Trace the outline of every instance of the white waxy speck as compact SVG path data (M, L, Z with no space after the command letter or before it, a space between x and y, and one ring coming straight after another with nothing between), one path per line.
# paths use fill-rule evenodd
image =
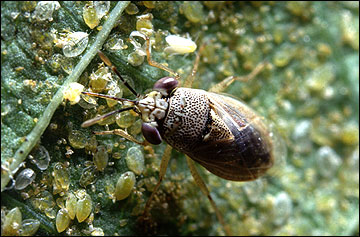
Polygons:
M197 47L196 43L190 39L174 35L170 35L165 38L166 41L169 45L170 46L165 49L166 52L176 54L182 54L191 53L195 51Z
M70 83L68 88L64 91L64 98L65 100L69 100L71 104L75 104L79 102L80 101L80 97L82 90L83 92L84 86L78 83L74 82L72 83Z
M110 8L110 1L94 1L94 6L99 19L100 19L108 13Z
M38 21L42 22L47 20L51 22L53 20L52 16L54 11L59 9L60 7L60 5L58 1L39 1L37 4L37 5L33 14L33 18L34 18Z

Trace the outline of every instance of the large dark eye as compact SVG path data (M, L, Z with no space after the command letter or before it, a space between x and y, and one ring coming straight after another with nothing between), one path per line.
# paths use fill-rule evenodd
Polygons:
M142 133L146 140L150 143L156 145L160 144L162 141L159 131L154 127L148 123L143 123L142 126Z
M174 90L177 87L178 83L178 82L175 78L169 77L165 77L160 79L154 84L153 89L153 90L158 91L165 96L169 95L173 89Z

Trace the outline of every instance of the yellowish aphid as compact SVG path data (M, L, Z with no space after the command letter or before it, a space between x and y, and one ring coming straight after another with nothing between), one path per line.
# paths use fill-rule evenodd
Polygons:
M87 140L87 144L85 145L85 149L88 153L88 151L91 152L95 152L96 150L96 146L97 148L98 143L95 136L92 136L91 138Z
M113 87L115 88L111 88L108 92L107 95L112 96L114 96L118 98L121 98L123 94L123 91L118 87ZM106 99L106 100L108 107L112 107L116 105L117 103L118 105L118 102L110 99Z
M191 53L195 51L197 47L196 43L190 39L188 38L181 37L176 35L170 35L165 38L165 39L169 46L165 48L165 51L169 53L178 54L182 54Z
M70 218L73 219L75 218L76 212L76 208L77 200L76 196L72 193L69 193L67 198L66 201L65 205L68 212Z
M87 142L87 139L85 135L79 130L72 130L69 135L68 138L69 142L72 147L76 149L80 149L84 148Z
M127 128L133 125L136 119L136 117L132 115L129 111L125 111L125 112L117 114L115 118L116 118L116 122L119 127L123 128Z
M153 27L152 21L153 17L154 16L150 13L148 13L143 15L137 16L136 29L136 30L145 34L150 33L152 33Z
M96 167L98 171L104 171L108 163L108 154L106 149L105 146L101 145L97 147L96 151L93 156L93 160Z
M5 220L3 224L3 217L2 220L2 230L1 235L9 235L7 236L15 235L19 235L19 230L21 226L22 219L22 215L19 208L17 207L9 211L9 213L5 216Z
M128 197L133 189L136 181L134 172L128 171L121 175L118 180L116 185L115 194L117 200L122 200Z
M100 23L100 19L99 19L95 8L92 2L90 3L85 5L83 9L83 18L85 22L88 26L91 29L95 28Z
M66 209L60 209L57 214L56 217L56 227L58 232L60 233L64 231L69 225L71 220Z
M76 216L79 223L80 223L87 219L91 212L92 208L92 202L91 198L89 194L87 194L85 190L81 190L77 193L77 197L80 199L77 201Z
M43 212L48 209L53 209L54 205L55 207L55 202L53 197L51 193L45 190L34 196L36 197L31 198L31 202L33 206Z
M132 171L137 175L139 175L144 171L145 167L144 160L144 156L140 149L137 147L132 147L128 149L127 155L125 159L128 167L131 171Z
M54 165L54 169L52 173L53 178L53 193L54 195L60 193L61 197L69 188L70 184L70 175L67 168L62 163L58 162Z
M109 74L109 69L106 67L101 66L104 64L101 64L99 68L94 72L90 75L90 85L92 92L102 92L105 88L107 86L108 82L112 80L112 77L110 72Z
M80 101L80 97L81 93L84 89L84 86L78 83L74 82L75 83L70 83L68 89L65 90L64 94L64 98L65 100L69 100L71 105L78 103Z
M137 14L139 11L138 7L133 3L130 3L126 9L125 10L127 14L132 15Z

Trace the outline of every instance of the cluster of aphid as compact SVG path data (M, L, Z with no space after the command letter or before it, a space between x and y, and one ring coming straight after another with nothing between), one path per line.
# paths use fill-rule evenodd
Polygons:
M141 117L141 130L145 140L139 141L122 129L116 129L111 131L95 132L96 135L115 134L141 145L159 144L164 140L168 144L161 161L159 179L152 193L145 206L142 217L147 220L151 208L150 204L164 177L171 154L171 147L185 154L191 173L200 189L208 198L227 234L231 233L230 229L226 226L221 214L196 169L193 161L196 161L212 173L227 180L242 181L254 180L264 174L274 163L274 150L273 135L259 116L250 108L241 102L226 96L216 94L223 91L233 82L237 80L247 81L255 77L266 64L262 63L251 73L244 77L229 77L214 86L208 91L191 89L195 76L200 57L200 51L191 74L181 85L180 76L172 70L163 65L151 60L151 49L149 33L152 29L151 14L139 18L136 26L144 31L135 31L130 34L135 51L128 60L133 65L137 65L146 55L149 65L168 71L172 76L161 78L153 85L153 91L144 95L139 95L121 75L104 54L99 52L100 59L115 72L125 85L138 98L134 100L120 98L119 91L114 90L113 95L98 94L104 86L104 78L109 74L106 67L100 67L90 84L92 91L84 91L84 86L73 82L63 96L73 104L80 102L80 96L92 106L94 102L90 96L108 99L108 105L112 101L124 101L125 107L88 120L83 123L81 127L87 127L103 121L116 114L132 111ZM80 190L75 194L67 192L70 184L69 175L62 163L56 163L52 174L54 181L53 186L55 194L59 193L63 196L67 194L63 204L56 215L56 226L59 233L67 229L71 221L76 217L79 223L93 217L91 196L84 190ZM122 200L128 197L134 188L136 181L135 175L142 174L144 160L131 162L143 155L127 155L127 163L130 171L123 173L118 179L114 192L114 199ZM79 183L84 187L94 182L95 172L104 170L108 163L107 149L103 146L96 146L93 150L94 165L85 168ZM182 54L194 52L198 46L191 40L175 35L168 35L165 39L169 46L164 51L174 54ZM35 206L44 211L47 215L55 217L54 213L50 211L55 205L51 194L46 191L42 191L32 199ZM87 5L84 18L89 27L93 28L97 26L99 18L94 12L93 6ZM79 147L83 148L86 142L81 143L81 136L76 131L72 131L70 142L74 148ZM87 45L87 35L71 33L69 38L83 41L82 45ZM63 47L65 56L72 57L82 50L68 50L65 46L70 44L68 39ZM133 38L135 36L143 38L146 42L143 46L138 44ZM34 178L27 169L26 182ZM136 154L135 148L128 151ZM135 61L136 56L141 59Z

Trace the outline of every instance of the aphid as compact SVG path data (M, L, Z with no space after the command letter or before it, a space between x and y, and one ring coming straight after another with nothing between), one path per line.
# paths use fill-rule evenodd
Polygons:
M108 153L105 147L106 146L101 145L97 147L96 151L93 156L93 160L95 165L97 169L97 170L102 171L105 169L108 164Z
M87 192L83 189L77 191L76 195L78 199L76 206L76 216L79 223L83 222L84 220L88 218L91 212L92 208L92 201L90 195L86 193Z
M58 233L60 233L64 231L69 225L71 220L69 216L68 211L65 209L63 208L59 210L56 216L56 226Z
M263 175L272 167L275 161L275 147L274 136L265 123L252 109L242 102L224 95L217 94L225 89L236 80L247 81L255 77L267 63L260 63L249 75L242 77L229 77L214 86L208 91L197 89L185 88L192 85L204 45L200 48L191 74L184 82L184 87L179 87L179 75L165 66L151 60L150 55L150 39L146 37L147 46L146 50L148 63L152 66L160 68L175 76L162 78L155 83L151 92L143 96L138 95L121 76L117 70L103 53L99 52L100 57L120 78L139 100L131 100L88 92L82 92L84 94L121 101L128 101L132 105L83 122L82 127L88 127L114 114L129 110L133 110L141 116L142 122L142 133L146 141L142 142L138 141L122 129L117 129L110 131L94 132L98 135L109 134L116 134L141 145L151 144L158 145L164 140L168 143L161 160L159 180L145 206L144 216L148 215L151 201L165 174L172 148L185 153L191 173L203 193L207 196L213 207L220 222L223 226L228 236L231 232L226 225L207 188L197 171L193 161L196 161L212 173L227 180L238 181L249 181L254 180Z
M26 168L20 172L16 178L15 183L15 189L20 190L24 189L30 184L33 182L36 176L36 174L32 169L28 168Z
M21 236L32 236L36 233L40 226L40 221L39 221L35 219L26 219L22 221L22 226L21 224L20 232L19 230Z
M69 217L73 220L75 218L76 214L77 201L77 197L71 192L69 192L67 197L66 199L65 206L66 204L66 209L68 212Z
M53 178L53 194L57 194L58 193L62 194L66 192L69 188L70 184L70 175L64 164L58 162L54 165L54 169L52 173Z
M2 227L1 234L5 236L6 235L10 236L11 235L19 235L19 231L21 227L22 218L22 214L19 208L17 207L16 207L12 209L5 215L7 216L2 217ZM2 216L3 216L3 210L2 212Z
M131 171L129 171L124 173L119 177L119 178L117 182L115 192L115 196L117 200L122 200L128 197L133 189L136 182L135 174Z
M169 47L165 48L165 51L170 52L168 53L181 54L191 53L194 52L196 50L197 46L195 42L188 38L181 37L176 35L170 35L165 38L166 41L169 45Z

